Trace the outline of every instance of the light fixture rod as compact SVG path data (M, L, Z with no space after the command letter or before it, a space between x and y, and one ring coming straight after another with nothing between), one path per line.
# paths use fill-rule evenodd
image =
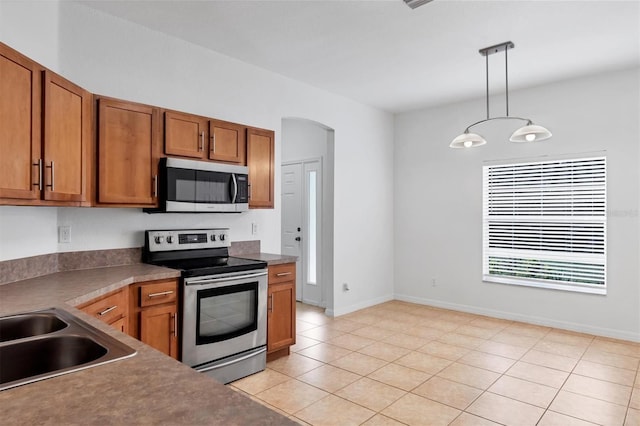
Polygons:
M489 100L489 70L488 55L485 55L486 69L486 117L488 120L490 116L489 107L490 109Z
M506 91L505 89L506 103L506 115L508 118L509 114L509 93L508 72L508 48L505 48L504 53L505 51L505 83Z

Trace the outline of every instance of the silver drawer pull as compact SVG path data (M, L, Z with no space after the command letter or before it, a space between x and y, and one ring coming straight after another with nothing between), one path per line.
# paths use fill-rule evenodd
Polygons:
M110 312L114 310L119 306L115 305L113 306L108 308L103 311L98 313L99 316L101 316L105 315Z
M285 272L281 273L277 273L276 276L279 277L291 275L291 272Z
M170 295L171 294L175 292L172 290L170 291L159 292L157 293L152 293L148 294L148 298Z

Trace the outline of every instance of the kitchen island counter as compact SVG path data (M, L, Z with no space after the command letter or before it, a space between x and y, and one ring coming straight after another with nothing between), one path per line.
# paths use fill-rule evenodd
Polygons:
M177 361L89 316L73 307L99 296L136 282L179 277L179 272L171 269L142 264L129 265L62 272L7 284L0 286L0 315L53 307L64 309L136 350L137 354L130 358L18 387L0 392L0 403L3 425L24 424L182 424L187 425L210 424L239 425L284 425L296 423Z

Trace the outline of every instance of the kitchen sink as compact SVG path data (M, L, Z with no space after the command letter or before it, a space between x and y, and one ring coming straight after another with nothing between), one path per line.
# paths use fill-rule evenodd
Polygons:
M19 314L0 318L0 391L41 380L105 364L133 356L136 352L131 348L66 311L56 308L51 308L46 310Z
M29 313L16 315L0 318L0 342L8 341L18 339L46 334L58 331L69 326L53 313L46 313Z

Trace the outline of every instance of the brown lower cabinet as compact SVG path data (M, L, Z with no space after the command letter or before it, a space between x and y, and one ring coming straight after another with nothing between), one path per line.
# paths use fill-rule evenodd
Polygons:
M77 308L88 314L125 333L129 333L128 314L128 293L127 288L123 288L92 300L86 303L79 305Z
M267 321L267 359L272 360L284 356L289 355L291 345L295 344L296 332L295 333L296 315L295 281L296 273L296 263L286 263L288 264L273 265L268 267L268 293L267 308L268 312Z

